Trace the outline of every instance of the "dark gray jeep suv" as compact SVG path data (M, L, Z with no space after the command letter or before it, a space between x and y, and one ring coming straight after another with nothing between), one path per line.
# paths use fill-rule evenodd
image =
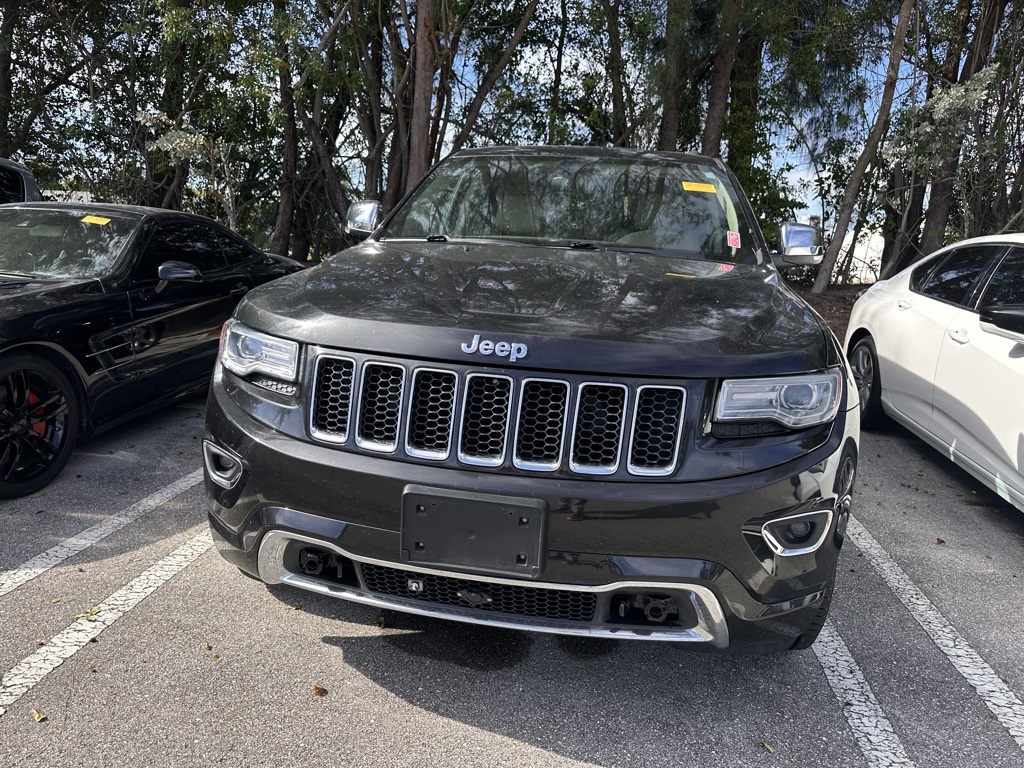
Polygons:
M244 298L225 330L209 403L204 449L212 531L225 558L268 583L282 583L376 607L478 623L566 634L701 643L719 648L767 650L808 647L825 621L851 500L859 439L858 403L839 344L821 320L781 279L734 177L722 162L694 155L585 148L492 148L459 152L438 165L366 241L313 268L256 289ZM351 216L371 229L377 206L361 202Z

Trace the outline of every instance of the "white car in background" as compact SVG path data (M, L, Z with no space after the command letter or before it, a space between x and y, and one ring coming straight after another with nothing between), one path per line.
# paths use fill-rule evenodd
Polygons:
M947 247L889 279L875 283L853 306L844 346L859 390L864 428L881 427L889 416L957 463L1019 509L1024 510L1024 234L974 238Z

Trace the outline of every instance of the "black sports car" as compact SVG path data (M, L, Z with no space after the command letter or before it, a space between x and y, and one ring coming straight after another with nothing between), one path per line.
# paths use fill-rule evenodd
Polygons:
M32 493L52 481L63 468L78 437L85 438L146 411L199 392L209 384L222 327L242 295L255 286L302 268L291 260L265 254L231 231L203 217L170 211L128 206L89 204L27 203L0 207L0 497L11 498Z

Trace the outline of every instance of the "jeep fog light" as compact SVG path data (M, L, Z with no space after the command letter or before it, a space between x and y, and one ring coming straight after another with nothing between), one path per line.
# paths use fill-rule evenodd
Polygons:
M816 551L823 543L830 529L833 515L832 510L821 510L784 517L765 523L761 531L762 537L775 554L785 557L806 554Z
M240 376L246 376L258 372L285 381L295 381L297 377L299 346L296 342L271 336L252 329L234 320L229 320L223 331L221 354L221 362L226 369Z
M838 410L841 395L842 377L838 368L813 374L767 378L726 380L722 384L717 402L715 416L715 421L774 421L793 429L813 426L833 420Z

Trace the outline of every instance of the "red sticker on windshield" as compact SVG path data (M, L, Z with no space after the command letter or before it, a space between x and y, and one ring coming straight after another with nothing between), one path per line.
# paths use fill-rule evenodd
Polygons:
M733 248L741 248L741 238L740 233L731 231L727 231L727 241L728 247Z

